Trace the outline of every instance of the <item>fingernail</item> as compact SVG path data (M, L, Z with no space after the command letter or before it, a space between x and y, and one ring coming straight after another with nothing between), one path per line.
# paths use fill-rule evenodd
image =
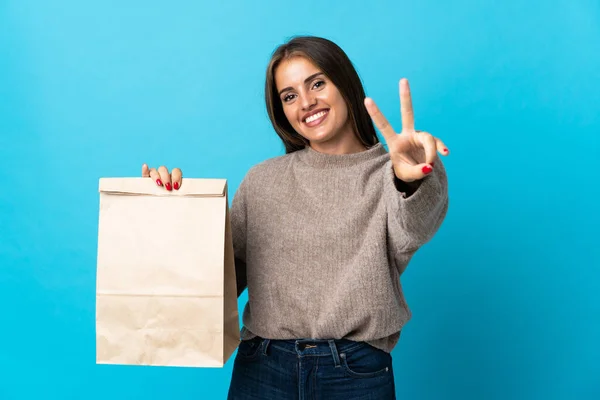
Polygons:
M175 190L179 190L179 183L177 182L176 181L173 185L173 186Z
M422 168L422 172L425 174L428 174L432 172L434 170L428 165L427 165Z
M448 153L448 149L446 148L444 148L443 151L444 153Z
M166 183L166 184L165 186L168 191L171 191L172 189L171 183Z
M157 179L156 182L158 186L162 186L163 185L161 180L159 179Z
M435 163L433 162L432 162L430 164L433 168Z

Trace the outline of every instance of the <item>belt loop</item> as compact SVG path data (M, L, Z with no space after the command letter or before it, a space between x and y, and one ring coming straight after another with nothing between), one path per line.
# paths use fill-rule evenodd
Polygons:
M341 367L340 360L336 345L334 340L328 340L328 341L332 354L334 360L335 368Z
M270 339L264 339L262 343L262 351L263 355L267 356L267 350L270 343Z

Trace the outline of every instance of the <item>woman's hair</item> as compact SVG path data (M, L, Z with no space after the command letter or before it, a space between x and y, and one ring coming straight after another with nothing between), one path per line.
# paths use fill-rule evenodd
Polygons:
M286 153L290 153L304 148L308 145L308 141L294 130L284 114L282 103L275 82L275 71L282 61L298 56L305 57L321 70L332 82L337 88L344 99L348 109L348 115L355 133L363 145L368 148L379 142L373 123L364 105L365 93L360 79L351 61L342 49L331 41L323 38L310 36L299 36L293 38L288 42L280 46L274 51L267 69L265 89L265 96L267 111L270 119L276 132L285 145Z

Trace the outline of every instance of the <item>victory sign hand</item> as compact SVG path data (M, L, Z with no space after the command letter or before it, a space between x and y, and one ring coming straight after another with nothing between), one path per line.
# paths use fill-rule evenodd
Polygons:
M438 152L445 156L449 155L449 151L442 141L428 133L414 129L414 116L409 85L407 79L401 79L399 85L401 111L402 131L397 134L371 98L366 98L364 103L375 125L384 137L387 144L396 177L404 182L413 182L424 178L433 171L436 154Z

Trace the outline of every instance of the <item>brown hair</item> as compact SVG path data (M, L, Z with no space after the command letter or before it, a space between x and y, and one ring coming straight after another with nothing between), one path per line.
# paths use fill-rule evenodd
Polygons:
M364 105L365 93L360 79L352 63L344 51L337 45L331 41L323 38L311 36L297 36L279 47L274 51L267 69L265 88L265 96L267 111L270 119L276 132L283 142L287 154L301 149L308 145L308 141L294 130L284 114L282 103L277 91L275 80L275 70L282 61L297 56L305 57L320 69L332 82L340 92L345 101L348 108L348 114L353 126L353 130L363 145L368 148L379 142L373 123Z

